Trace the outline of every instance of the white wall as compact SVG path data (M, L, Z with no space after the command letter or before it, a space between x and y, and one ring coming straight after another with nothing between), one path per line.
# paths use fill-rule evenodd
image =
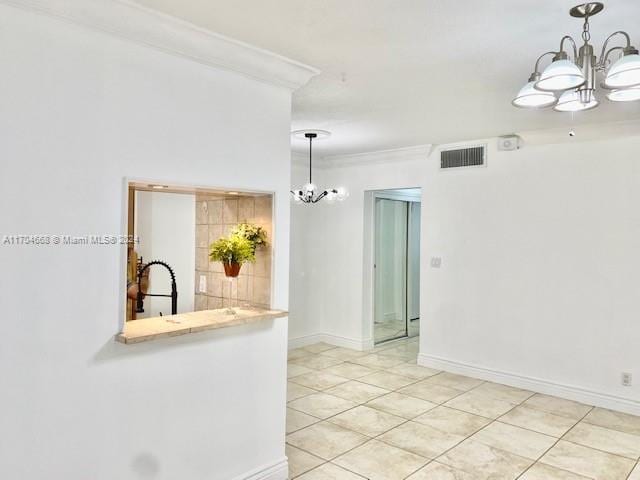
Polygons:
M637 159L640 137L602 141L531 146L515 152L498 152L490 147L488 167L463 172L435 172L435 158L431 158L424 180L423 227L423 272L421 342L422 361L455 368L466 365L486 369L474 373L505 377L510 382L640 414L640 386L621 387L621 371L640 373L640 328L637 303L640 293L640 215L637 208L640 203L640 169ZM442 269L430 269L427 264L431 255L442 256Z
M291 209L291 225L296 227L291 229L291 245L297 247L291 249L290 266L290 279L291 291L289 303L289 337L292 342L313 342L316 334L321 331L325 314L324 296L319 294L312 294L313 291L323 292L325 283L323 266L317 259L324 258L325 253L324 240L325 234L321 226L324 218L322 205L292 204ZM292 163L291 188L300 187L308 182L308 166L304 165L305 158L296 158ZM322 186L322 171L314 170L314 182Z
M116 344L113 339L120 327L124 299L125 249L117 246L4 246L0 246L0 301L4 317L0 362L0 477L25 480L233 479L247 477L249 471L283 465L287 319L135 345ZM285 310L288 304L290 90L217 69L72 24L0 5L0 49L2 104L0 111L0 185L2 234L125 234L126 177L174 183L275 192L273 307Z
M411 149L406 156L394 152L371 154L369 164L359 164L351 157L333 159L322 175L329 183L344 183L352 196L337 208L323 205L321 227L310 234L322 248L304 268L320 270L325 281L311 286L300 281L292 284L291 295L326 304L321 318L312 317L313 327L328 340L366 346L370 339L367 305L362 303L364 190L422 186L421 362L640 414L640 387L621 387L620 373L625 370L640 376L640 330L637 318L637 300L640 296L640 257L636 248L640 242L639 190L640 170L637 161L640 136L586 142L584 136L576 142L528 146L517 152L496 152L493 140L485 140L490 144L488 167L452 172L438 171L439 150L416 160ZM428 267L431 256L443 257L440 270ZM293 253L300 247L293 242Z
M194 311L195 253L195 195L163 192L136 191L135 235L140 239L136 249L145 264L153 260L165 261L174 270L178 295L177 309L178 313L190 312ZM153 266L149 268L150 280L149 294L171 294L171 278L169 272L162 266ZM146 297L144 303L145 312L137 314L137 318L145 318L171 314L171 297Z

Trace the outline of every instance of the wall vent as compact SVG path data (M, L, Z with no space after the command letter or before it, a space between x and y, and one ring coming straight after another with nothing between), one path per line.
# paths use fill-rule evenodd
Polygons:
M486 149L484 145L476 146L446 150L441 151L441 169L480 166L485 165L486 157Z

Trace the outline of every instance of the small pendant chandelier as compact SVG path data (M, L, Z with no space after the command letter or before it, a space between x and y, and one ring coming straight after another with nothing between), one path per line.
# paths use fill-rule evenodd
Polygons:
M607 98L611 101L620 102L640 100L640 56L637 49L631 45L630 35L623 31L617 31L608 36L604 43L599 58L595 55L594 48L589 42L591 38L589 19L603 10L605 6L599 2L589 2L570 9L570 16L584 19L582 35L583 45L578 49L575 42L571 36L565 36L561 39L559 51L546 52L537 59L534 70L527 83L512 102L514 106L524 108L541 108L553 106L555 111L564 112L575 112L588 110L599 106L595 93L598 86L608 91ZM540 73L539 67L540 61L547 55L553 55L552 63ZM615 37L623 37L625 46L614 46L609 49L609 42ZM600 71L604 74L604 81L597 86L597 75ZM610 58L614 53L621 55L613 63ZM564 48L567 42L572 48Z
M315 130L313 131L297 131L292 133L295 135L303 134L309 141L309 182L302 187L302 189L296 190L291 190L292 197L296 203L314 204L325 198L329 202L338 201L342 201L349 196L345 188L332 188L326 189L320 192L317 187L312 181L312 147L313 139L318 138L319 133L326 137L331 134L325 131Z

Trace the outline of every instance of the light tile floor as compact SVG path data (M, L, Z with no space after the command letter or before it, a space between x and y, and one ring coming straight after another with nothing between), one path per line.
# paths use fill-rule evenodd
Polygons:
M289 351L287 427L287 452L290 468L290 477L302 480L498 480L640 480L640 418L579 403L416 365L418 338L412 338L384 344L369 352L360 352L321 343Z

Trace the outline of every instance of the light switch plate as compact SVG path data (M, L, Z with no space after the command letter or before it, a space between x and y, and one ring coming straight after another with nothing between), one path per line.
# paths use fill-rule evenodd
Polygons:
M431 259L430 264L432 268L439 268L441 267L442 259L441 257L431 257Z
M206 293L207 289L207 279L206 275L200 275L199 278L199 292L202 293Z

